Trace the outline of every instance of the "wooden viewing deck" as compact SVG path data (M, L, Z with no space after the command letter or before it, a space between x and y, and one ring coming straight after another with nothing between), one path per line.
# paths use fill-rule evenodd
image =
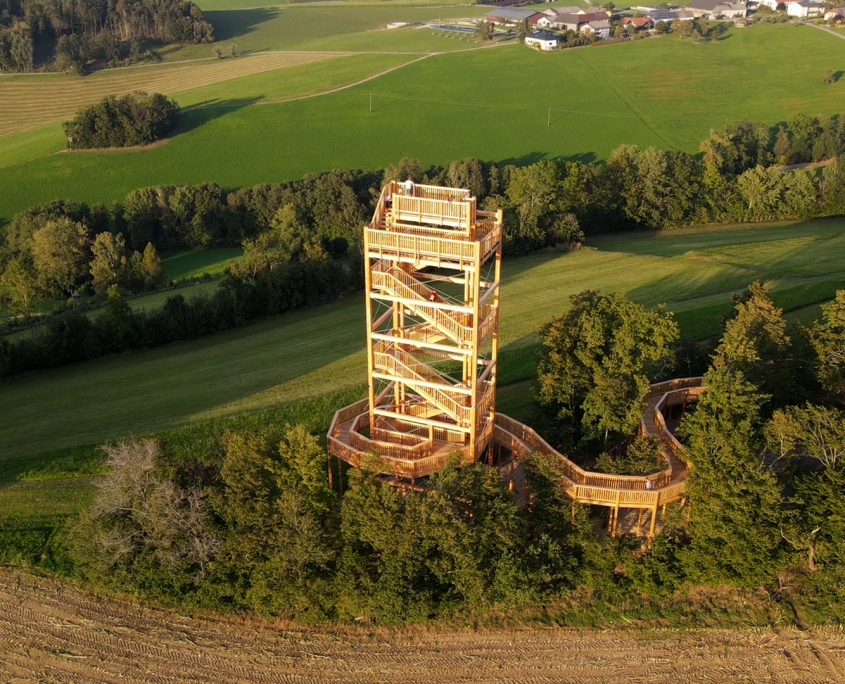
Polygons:
M651 512L649 537L654 535L658 509L683 498L688 467L684 448L667 426L664 412L671 407L695 402L706 389L701 384L702 378L685 378L653 384L646 398L645 412L641 424L641 434L659 438L667 465L664 471L644 476L606 474L585 470L552 447L531 428L500 413L495 415L495 424L486 426L485 432L492 432L493 445L509 452L516 463L535 452L551 455L562 464L561 485L568 496L578 504L607 506L611 509L610 530L615 535L620 509L638 509ZM467 447L451 442L444 433L431 441L420 439L402 445L378 440L376 435L369 435L368 400L363 400L339 410L333 419L328 436L330 458L338 458L355 467L361 467L366 456L376 453L396 478L413 481L431 474L444 467L450 454L458 450L467 459Z
M554 457L562 466L561 485L574 502L611 508L610 530L615 534L620 508L640 509L650 511L653 535L658 508L683 497L687 467L682 446L667 427L663 412L668 407L695 399L702 390L700 377L654 384L647 397L641 433L659 437L667 465L663 471L646 476L626 476L588 472L554 449L531 428L495 411L496 394L503 213L478 210L476 198L466 189L417 184L389 181L382 190L371 222L364 230L365 311L367 336L368 398L337 411L328 434L329 459L336 458L360 469L371 456L381 461L383 472L405 486L416 488L417 481L442 469L455 452L467 463L490 459L504 450L510 459L513 485L513 464L536 452Z

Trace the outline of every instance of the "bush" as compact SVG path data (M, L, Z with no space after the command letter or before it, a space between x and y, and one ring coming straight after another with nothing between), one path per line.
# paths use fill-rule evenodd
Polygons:
M135 92L122 97L108 96L97 104L81 109L73 120L63 125L69 149L85 149L119 147L149 144L163 138L176 127L180 110L177 103L160 94L149 95L143 92Z

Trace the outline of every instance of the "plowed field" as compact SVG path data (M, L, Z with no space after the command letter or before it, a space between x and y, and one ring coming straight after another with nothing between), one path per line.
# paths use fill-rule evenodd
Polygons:
M616 631L532 630L445 633L409 632L376 635L353 631L324 633L218 620L186 618L165 611L142 608L127 601L104 600L53 582L0 571L0 682L341 682L345 684L391 682L473 682L590 683L729 682L806 683L841 682L845 666L845 634L840 630L645 632Z
M41 75L0 75L0 102L14 105L0 107L0 135L52 122L71 118L80 107L97 102L106 95L118 95L137 90L169 94L263 72L302 65L343 56L339 53L268 53L229 58L222 60L213 59L167 65L169 64L109 70L82 77L59 74Z

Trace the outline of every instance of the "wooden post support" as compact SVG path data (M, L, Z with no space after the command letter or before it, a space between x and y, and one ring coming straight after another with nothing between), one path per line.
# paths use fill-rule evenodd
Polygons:
M333 491L333 484L332 461L332 457L330 451L327 456L328 466L328 480L329 486Z
M649 540L652 540L654 538L656 525L657 513L657 504L655 504L651 510L651 516L649 536Z
M512 451L510 459L509 472L509 480L510 478L509 487L509 491L514 492L514 465L515 455Z

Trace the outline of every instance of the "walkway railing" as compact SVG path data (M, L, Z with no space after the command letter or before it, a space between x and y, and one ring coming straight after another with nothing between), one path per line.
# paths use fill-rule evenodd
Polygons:
M538 453L553 457L561 466L561 483L568 496L578 503L607 506L614 509L612 516L614 531L620 507L652 510L652 535L657 508L681 499L684 494L687 469L684 448L667 427L663 411L668 407L696 400L706 391L701 378L688 378L653 384L647 398L647 409L642 423L645 433L661 438L668 467L663 471L645 476L605 474L586 470L552 447L533 429L505 415L496 413L495 424L489 422L482 436L483 442L492 438L496 445L510 451L516 460ZM440 447L426 440L407 440L415 443L389 444L365 437L359 433L369 421L367 399L337 411L329 432L330 454L358 467L364 454L377 451L396 477L417 478L431 474L444 466L449 455L453 450L466 451L459 443L450 446L444 430L435 430L433 437Z

